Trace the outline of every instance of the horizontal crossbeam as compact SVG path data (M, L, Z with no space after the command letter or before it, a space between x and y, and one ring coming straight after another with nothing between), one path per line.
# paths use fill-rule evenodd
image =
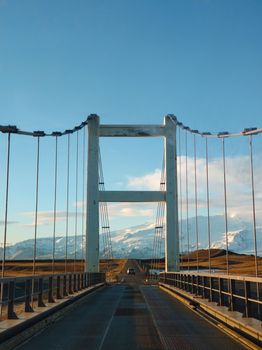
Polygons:
M99 191L99 201L102 202L158 202L165 201L166 199L166 192L164 191Z
M100 125L99 130L99 136L102 137L156 137L165 136L165 127L161 125L107 125Z

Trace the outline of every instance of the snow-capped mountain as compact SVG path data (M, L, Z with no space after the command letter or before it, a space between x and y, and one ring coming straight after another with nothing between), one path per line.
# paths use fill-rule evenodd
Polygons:
M133 227L125 229L115 231L111 233L112 247L114 256L118 258L122 257L139 258L149 258L153 256L153 247L155 228L154 230L155 225L151 223L146 223L146 224ZM162 240L162 255L164 251L164 237Z
M123 257L130 258L150 258L154 256L153 245L154 241L155 225L151 223L145 223L145 224L115 231L111 233L113 256L117 258ZM229 250L238 253L243 253L254 254L254 243L252 223L243 221L237 217L228 218L228 244ZM215 248L226 249L225 221L224 216L210 216L210 226L211 248ZM33 255L33 249L34 239L29 239L7 247L7 259L32 259ZM180 233L182 229L182 239L180 243L183 251L187 252L187 230L189 233L189 240L190 250L196 250L196 218L194 217L187 220L183 219L180 224ZM42 259L50 259L52 256L53 242L53 237L37 238L37 258ZM203 249L208 248L208 222L207 217L199 216L197 220L198 233L199 237L199 249ZM76 244L74 235L68 238L68 258L74 258L75 244L76 246L76 258L82 258L83 251L82 247L85 247L85 239L77 235ZM65 256L65 251L66 241L65 237L57 237L55 244L55 257L63 259ZM262 256L262 226L256 226L258 251ZM161 240L161 255L164 256L164 234ZM103 240L100 236L101 257L103 257ZM0 248L0 259L2 254L2 248Z
M113 232L111 233L114 256L122 256L142 258L150 258L153 256L154 228L153 223L147 224ZM244 221L237 217L230 217L228 220L228 246L229 250L238 253L254 254L254 236L252 223ZM210 216L210 234L211 248L226 249L225 219L223 215ZM183 252L187 252L188 247L187 236L187 230L189 233L189 251L197 249L196 238L196 218L194 217L187 220L185 219L180 222L180 237L182 232L182 239L180 239L180 246ZM209 244L208 233L208 221L206 216L198 216L197 223L199 242L198 249L207 249ZM262 226L256 226L257 240L257 245L258 253L262 256ZM164 236L161 243L161 255L164 256Z
M6 249L6 259L15 259L20 260L29 259L33 259L34 239L28 239L9 246ZM51 259L53 252L53 237L47 237L43 238L38 238L36 246L36 255L37 259ZM75 247L76 245L76 258L78 259L82 258L83 246L85 246L85 240L82 240L82 236L77 236L76 243L75 242L75 237L71 235L68 239L67 247L68 251L68 258L74 258L75 254ZM63 258L65 257L66 237L56 237L55 244L55 255L56 259ZM0 258L2 258L3 248L0 248Z

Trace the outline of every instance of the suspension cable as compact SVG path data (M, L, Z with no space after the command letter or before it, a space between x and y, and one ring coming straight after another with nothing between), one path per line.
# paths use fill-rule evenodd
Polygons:
M210 216L210 207L209 188L209 168L208 161L209 163L208 150L208 140L206 137L206 144L205 142L206 148L206 191L207 209L207 215L208 241L208 257L209 269L209 273L211 273L211 235Z
M153 259L151 264L152 268L152 270L157 270L159 266L158 261L159 258L161 258L161 251L163 238L164 230L164 221L165 203L163 202L158 202L157 207L156 220L154 236L153 249ZM160 189L161 191L165 190L165 158L163 155L162 169L161 174L160 185Z
M158 217L157 217L155 229L156 235L155 262L155 266L153 267L157 270L159 267L159 260L161 257L161 252L163 236L164 226L164 221L163 219L165 207L163 202L159 202L158 209Z
M226 139L222 138L222 147L223 165L223 176L224 194L224 208L225 224L225 228L226 246L226 262L227 274L229 274L229 261L228 242L228 220L227 201L227 192L226 173L226 169L225 150L225 140Z
M34 230L34 241L33 260L33 275L35 275L36 265L37 244L37 240L38 220L38 210L39 190L39 173L40 153L40 138L38 135L37 140L37 147L36 166L36 179L35 198L35 211Z
M84 272L84 237L85 219L85 168L86 142L86 128L83 128L83 133L82 146L83 144L82 153L82 268Z
M186 221L187 239L187 256L188 268L188 272L190 269L190 260L189 256L190 248L189 229L189 214L188 195L188 148L187 131L185 131L185 148L186 166Z
M197 266L197 273L199 270L199 241L198 222L198 196L197 189L198 191L197 182L197 163L196 156L197 152L196 147L196 139L195 135L193 135L194 137L194 183L195 201L195 223L196 241L196 248Z
M33 132L20 130L17 126L13 125L0 125L0 132L5 133L16 134L26 136L30 136L34 137L38 136L45 137L50 137L57 136L58 133L60 137L61 136L69 134L74 133L83 128L88 124L88 117L87 119L87 120L78 125L71 129L68 129L62 132L57 132L57 131L49 133L48 132L40 131L35 131ZM89 117L93 117L92 113Z
M7 153L6 172L6 182L5 201L5 208L4 227L4 235L3 250L2 269L2 279L5 275L5 269L6 249L7 234L8 220L8 210L9 190L9 182L10 162L10 151L11 139L11 135L12 134L8 133L7 146ZM2 288L3 290L3 286L2 284Z
M101 202L100 205L101 228L101 234L103 242L104 248L104 256L108 261L108 269L109 267L110 258L111 259L113 258L112 243L111 237L109 220L107 204L106 202ZM99 186L100 190L104 191L105 189L104 177L103 172L102 162L100 148L99 151Z
M246 128L240 132L219 132L215 133L207 132L202 132L197 130L193 130L187 126L186 126L181 122L177 120L177 118L173 116L171 119L174 123L182 129L186 130L193 134L197 134L203 137L208 138L218 138L222 137L226 135L232 137L236 137L246 135L244 136L250 135L254 135L262 133L262 128L258 128L254 127L250 128ZM0 132L5 133L9 133L22 135L27 136L36 136L35 132L25 131L19 129L13 125L0 125ZM62 135L66 135L70 133L73 133L85 127L88 123L88 118L94 116L92 113L87 119L87 120L76 126L72 129L68 129L62 132L58 132ZM55 136L53 132L50 133L42 131L42 136L48 137Z
M160 212L159 229L158 253L159 259L161 259L161 255L163 243L164 235L165 231L164 222L165 204L164 202L160 202ZM157 266L160 267L161 265Z
M78 197L78 173L79 169L78 165L79 151L79 133L77 130L76 137L76 165L75 174L76 178L75 183L75 230L74 249L74 272L76 272L76 267L77 249L77 239L78 221L78 203L77 205Z
M255 191L254 176L253 157L253 144L252 135L250 135L249 138L250 158L250 163L251 183L252 203L252 209L253 229L254 246L255 266L255 274L257 278L259 275L258 267L257 250L257 238L256 219L256 214L255 195Z
M181 128L179 128L179 192L180 196L179 200L180 202L180 231L179 229L180 235L180 252L181 250L180 257L180 268L183 263L183 232L182 227L183 211L182 192L182 160L181 139Z
M101 236L103 243L103 252L102 257L103 255L104 259L107 259L108 250L106 232L107 232L107 228L109 225L105 222L104 207L104 202L100 202L99 207L100 218L101 224ZM99 190L103 190L104 181L103 177L102 166L101 156L100 147L98 155L99 159L98 158L99 172Z
M56 135L55 140L55 155L54 174L54 199L53 218L53 243L52 262L52 271L53 275L55 271L55 258L56 240L56 214L57 207L56 209L57 203L57 172L58 154L58 138Z
M109 270L110 266L110 260L112 260L113 256L112 245L109 219L107 203L105 202L100 202L99 205L99 210L101 226L101 237L103 244L103 253L102 255L105 260L107 260L107 270ZM105 187L103 171L101 155L100 147L99 149L98 157L99 173L99 190L104 192L105 188Z
M250 161L250 165L251 183L252 203L252 208L253 228L254 247L255 273L255 277L259 277L258 261L257 254L257 238L256 217L256 213L255 192L254 174L253 157L253 139L251 134L249 137ZM257 300L260 300L260 293L259 284L257 281L256 286L256 292ZM259 319L261 319L261 305L258 304L257 307Z
M66 194L66 231L65 250L65 273L69 272L68 271L67 263L68 257L68 242L69 224L69 195L70 177L70 134L68 134L67 137L67 175Z

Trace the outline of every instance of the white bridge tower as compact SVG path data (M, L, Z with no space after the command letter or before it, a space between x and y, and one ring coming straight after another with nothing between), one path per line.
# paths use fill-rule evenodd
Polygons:
M86 229L86 271L91 272L99 272L99 202L157 202L164 201L166 204L166 228L165 251L165 268L166 272L173 271L178 271L179 255L178 222L177 178L176 139L176 118L170 114L165 117L163 125L100 125L99 117L96 115L90 115L88 119L88 150L87 185L87 206ZM99 173L98 169L99 153L99 137L163 137L165 141L165 185L166 191L99 191Z

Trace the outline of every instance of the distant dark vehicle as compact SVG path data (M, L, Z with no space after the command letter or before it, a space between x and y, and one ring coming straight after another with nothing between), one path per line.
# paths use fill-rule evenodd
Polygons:
M128 268L127 270L127 274L131 275L135 275L135 269L133 268Z

